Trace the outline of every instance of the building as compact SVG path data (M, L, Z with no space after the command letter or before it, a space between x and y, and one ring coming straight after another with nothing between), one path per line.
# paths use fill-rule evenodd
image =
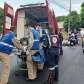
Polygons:
M58 22L58 26L59 32L60 30L63 34L64 39L67 39L68 37L68 33L64 31L63 23L65 22Z
M65 22L58 22L58 27L59 31L64 31L63 23Z

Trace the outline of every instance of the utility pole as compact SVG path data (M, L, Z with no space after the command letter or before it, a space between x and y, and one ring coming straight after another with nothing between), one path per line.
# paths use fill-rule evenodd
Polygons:
M68 28L68 34L70 31L71 25L70 27L71 23L71 0L68 2L70 3L69 12L69 17Z

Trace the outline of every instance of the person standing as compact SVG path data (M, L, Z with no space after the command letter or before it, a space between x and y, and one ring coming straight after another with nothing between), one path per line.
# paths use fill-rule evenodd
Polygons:
M29 40L30 52L28 56L27 57L27 63L26 61L27 65L28 71L28 76L27 80L35 80L37 77L37 64L36 63L32 61L32 57L35 53L39 51L39 34L38 30L37 32L35 28L30 25L28 28L30 29L28 29L29 35L29 39L28 37Z
M47 81L43 83L46 84L53 84L53 80L58 81L59 73L59 69L58 71L59 67L59 44L60 46L59 41L59 36L55 34L51 33L53 34L49 35L48 39L50 39L49 42L50 40L49 45L49 47L47 51L47 57L46 58L48 70L49 71Z
M10 63L11 59L10 54L11 54L14 47L14 46L21 49L23 48L21 46L15 38L14 28L15 29L14 27L11 27L9 32L7 34L3 35L3 36L0 42L0 59L3 64L3 67L1 75L0 84L8 84L8 80L10 71Z
M60 55L63 55L63 50L62 46L63 36L61 32L59 32L59 36L60 44Z
M45 59L44 55L43 44L43 39L42 41L43 36L42 31L42 27L40 23L37 23L35 26L35 28L39 35L39 53L43 55L41 56ZM43 70L44 64L44 63L39 64L38 62L37 67L38 70Z

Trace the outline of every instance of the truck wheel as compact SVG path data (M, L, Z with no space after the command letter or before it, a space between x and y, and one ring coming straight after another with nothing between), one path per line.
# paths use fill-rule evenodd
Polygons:
M84 54L84 50L83 48L83 52Z

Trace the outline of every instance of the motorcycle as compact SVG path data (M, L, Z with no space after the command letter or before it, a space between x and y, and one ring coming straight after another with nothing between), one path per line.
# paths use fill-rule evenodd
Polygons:
M84 41L82 36L82 50L84 54Z
M70 39L70 46L75 46L76 44L76 39L72 37Z

